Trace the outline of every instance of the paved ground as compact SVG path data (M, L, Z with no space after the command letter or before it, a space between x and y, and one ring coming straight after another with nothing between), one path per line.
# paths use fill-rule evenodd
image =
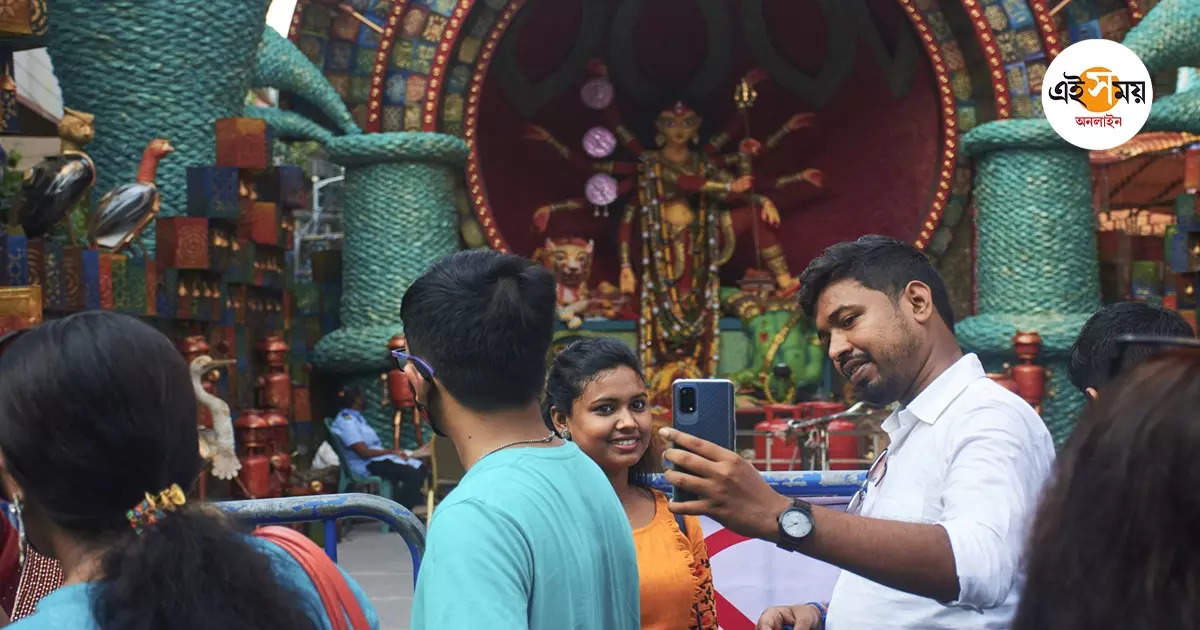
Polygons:
M353 522L344 531L339 547L339 565L361 585L379 613L382 630L408 630L413 591L413 581L411 557L400 535L383 533L377 522Z

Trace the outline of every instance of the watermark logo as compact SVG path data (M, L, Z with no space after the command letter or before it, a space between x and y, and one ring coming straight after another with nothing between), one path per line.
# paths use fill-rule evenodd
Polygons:
M1090 150L1107 150L1127 142L1141 130L1149 116L1153 95L1153 86L1148 72L1137 55L1120 43L1102 39L1089 39L1072 45L1060 53L1049 66L1042 86L1042 102L1046 117L1057 133L1073 145Z

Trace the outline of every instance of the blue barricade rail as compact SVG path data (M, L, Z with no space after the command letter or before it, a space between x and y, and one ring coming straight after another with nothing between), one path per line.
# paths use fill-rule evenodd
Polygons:
M412 557L414 582L418 573L424 550L426 530L424 524L406 508L395 502L375 495L360 493L319 495L221 502L213 503L235 519L256 525L308 522L322 522L324 526L325 552L332 560L337 561L336 520L351 517L365 517L383 521L402 537Z
M426 530L424 524L408 510L395 502L373 495L361 493L349 493L222 502L214 504L235 519L256 525L308 522L323 522L325 534L325 552L336 562L337 556L336 520L351 517L373 518L384 522L401 535L411 554L415 579L423 556ZM848 497L854 494L865 479L866 471L782 471L761 473L774 490L788 497ZM652 487L670 493L671 487L660 473L650 478Z
M775 491L788 497L852 496L860 487L866 476L866 470L839 471L774 471L761 473L764 478ZM665 480L662 474L651 475L651 486L669 494L672 488Z

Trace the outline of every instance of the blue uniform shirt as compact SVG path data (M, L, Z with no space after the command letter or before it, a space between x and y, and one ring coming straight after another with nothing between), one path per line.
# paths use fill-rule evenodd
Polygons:
M333 432L345 447L345 456L353 474L360 477L369 475L366 467L369 462L384 460L388 460L418 468L420 464L419 460L403 458L395 454L388 454L364 459L351 449L351 445L361 442L369 449L383 449L382 441L378 435L367 423L361 412L351 409L343 409L336 418L331 427Z

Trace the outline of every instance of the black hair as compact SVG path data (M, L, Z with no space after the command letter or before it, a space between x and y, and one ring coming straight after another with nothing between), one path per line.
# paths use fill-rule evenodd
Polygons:
M92 602L92 613L100 630L223 629L313 628L312 623L296 605L297 594L279 584L268 558L257 551L215 509L189 503L136 535L125 515L149 493L156 493L174 484L189 490L203 466L197 449L196 403L186 362L166 337L133 317L102 311L88 311L45 323L25 332L8 344L0 355L0 446L8 471L24 490L28 513L36 511L78 540L103 550Z
M340 408L345 409L350 407L356 403L363 395L362 389L356 385L347 385L338 391L337 396L337 402Z
M820 294L831 284L846 279L855 280L866 288L886 293L895 303L908 284L913 281L919 281L929 286L936 311L950 330L954 331L955 317L943 280L926 256L914 247L896 239L879 235L866 235L852 242L841 242L829 247L819 256L811 261L800 277L799 303L809 317L813 317Z
M411 352L430 364L440 385L463 405L480 412L514 409L537 401L544 382L545 362L553 331L557 299L555 281L549 270L522 257L489 250L466 250L441 259L411 285L404 295L400 313Z
M557 431L553 419L554 409L569 416L575 402L582 394L588 384L604 372L621 367L629 367L644 381L644 369L631 348L620 340L604 337L582 338L570 344L555 357L548 372L542 408L543 419L549 429ZM636 485L647 486L650 473L659 472L659 455L654 445L656 441L651 437L651 445L636 464L629 468L629 481Z
M1055 474L1043 492L1028 542L1026 582L1011 627L1015 630L1079 630L1101 627L1171 630L1200 628L1200 503L1194 480L1200 479L1200 425L1194 419L1200 401L1200 356L1193 350L1169 350L1122 373L1104 390L1100 403L1087 406L1075 430L1055 462Z
M1128 301L1111 304L1102 308L1088 319L1071 349L1068 367L1068 375L1073 385L1082 391L1089 387L1099 389L1115 376L1111 373L1118 350L1116 339L1124 334L1155 335L1173 337L1194 337L1194 332L1190 324L1174 311L1143 302ZM1122 356L1122 367L1128 368L1144 361L1158 351L1153 347L1140 345L1131 345Z

